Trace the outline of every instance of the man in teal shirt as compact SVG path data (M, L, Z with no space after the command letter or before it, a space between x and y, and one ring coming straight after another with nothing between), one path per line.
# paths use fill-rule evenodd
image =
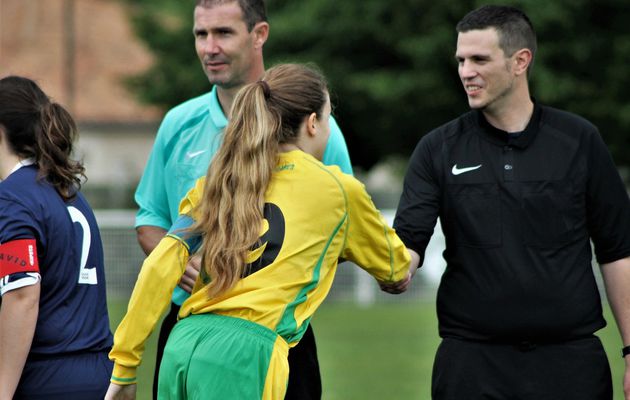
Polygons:
M213 87L211 92L185 102L169 111L160 126L151 154L136 192L135 198L139 208L136 219L136 227L139 243L146 254L150 253L177 218L179 202L193 185L196 179L205 175L209 164L220 143L232 101L239 89L246 84L257 81L264 74L263 46L268 37L269 29L263 0L197 0L194 12L194 27L195 47L205 73ZM299 345L292 349L289 355L290 373L286 399L319 399L321 395L321 382L313 333L310 326ZM156 398L158 372L164 347L170 331L175 323L179 307L188 296L199 268L199 261L192 257L185 274L173 295L173 303L170 311L163 321L158 342L154 380L154 398ZM344 173L353 173L345 141L336 122L331 118L331 133L323 158L325 164L338 165Z

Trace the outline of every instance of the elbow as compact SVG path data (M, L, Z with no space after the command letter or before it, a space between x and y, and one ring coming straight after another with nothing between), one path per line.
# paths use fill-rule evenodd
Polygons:
M5 293L2 299L2 308L8 308L12 310L14 315L19 315L24 316L33 314L37 315L39 307L40 293L40 283L35 284L16 289Z

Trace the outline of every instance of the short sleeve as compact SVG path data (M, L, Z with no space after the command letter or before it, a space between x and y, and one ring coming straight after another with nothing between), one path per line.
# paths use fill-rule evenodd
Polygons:
M609 152L600 135L596 132L593 136L589 145L589 176L587 190L587 217L589 233L593 242L596 258L599 263L609 263L630 256L630 199L622 180Z
M156 226L168 230L172 224L168 202L165 171L166 160L165 159L165 142L167 133L172 129L169 123L169 119L165 118L158 131L157 136L143 173L135 193L135 200L138 206L138 211L136 217L136 227L145 225Z

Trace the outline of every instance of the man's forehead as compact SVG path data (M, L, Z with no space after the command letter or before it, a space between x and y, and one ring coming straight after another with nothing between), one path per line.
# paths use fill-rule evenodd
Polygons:
M470 52L479 53L492 53L493 51L500 50L498 33L496 29L492 28L486 28L488 29L472 30L458 33L457 42L457 53L465 52L466 53Z
M231 2L217 4L211 7L197 6L194 11L194 23L196 28L199 25L212 25L213 27L220 26L231 26L237 23L241 23L245 24L242 11L236 0Z
M217 5L220 5L230 3L238 3L238 0L198 0L196 6L199 6L207 8L211 8Z

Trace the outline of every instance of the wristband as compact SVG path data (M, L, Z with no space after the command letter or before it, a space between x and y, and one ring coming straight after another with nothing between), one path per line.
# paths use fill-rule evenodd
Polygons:
M630 355L630 346L626 346L622 348L622 357L625 358L629 353Z

